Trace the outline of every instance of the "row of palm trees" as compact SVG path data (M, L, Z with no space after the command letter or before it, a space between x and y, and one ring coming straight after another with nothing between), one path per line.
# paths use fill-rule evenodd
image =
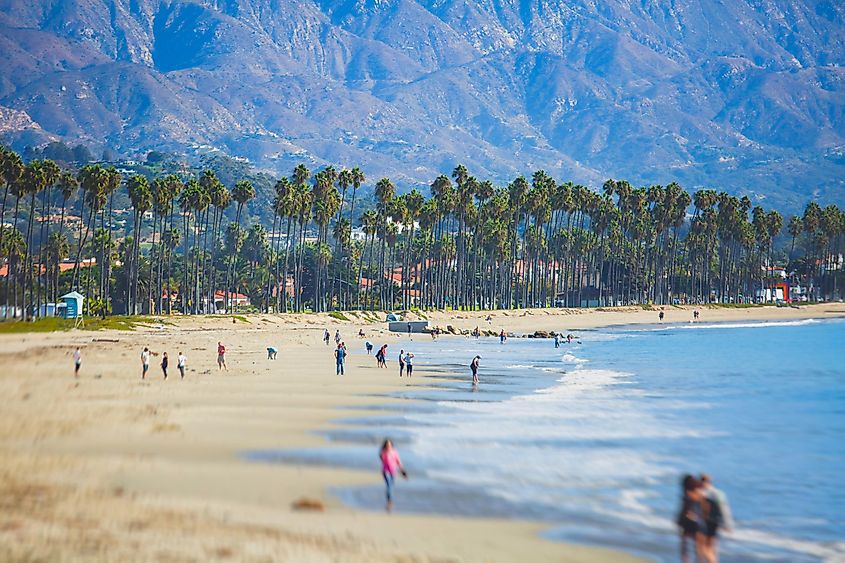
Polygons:
M624 181L607 180L599 193L571 182L558 182L542 170L499 187L473 177L463 165L433 180L428 198L416 188L399 196L387 177L375 182L372 201L356 214L356 195L367 180L361 170L326 167L313 174L302 164L276 183L270 198L273 220L269 234L263 225L242 226L245 206L257 196L253 184L241 179L229 190L211 170L190 178L171 175L150 179L140 175L124 178L113 168L86 164L74 174L45 159L24 163L16 153L0 147L0 181L4 190L0 210L0 257L7 268L1 300L28 317L67 288L85 292L91 312L110 313L118 307L128 313L180 311L193 314L215 312L218 300L228 312L233 291L245 291L258 309L280 311L349 309L436 308L478 309L654 303L744 301L776 281L771 272L784 222L779 212L752 206L750 199L708 189L689 194L676 183L637 188ZM837 277L841 275L841 251L845 221L839 207L810 203L802 215L789 218L787 229L791 239L788 254L820 297L838 296ZM115 236L113 198L123 189L132 205L132 225L122 238ZM81 219L75 234L65 228L66 209L75 198ZM73 255L75 265L62 282L60 262ZM57 230L48 216L60 206ZM96 267L83 262L83 256L96 258ZM13 223L4 223L9 210Z

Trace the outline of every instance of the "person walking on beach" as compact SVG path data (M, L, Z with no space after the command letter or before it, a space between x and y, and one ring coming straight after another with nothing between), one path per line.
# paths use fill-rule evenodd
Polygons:
M225 358L226 349L222 342L218 342L217 351L217 359L218 369L221 370L226 369L224 370L228 371L228 369Z
M376 354L377 363L378 367L386 368L386 357L388 345L384 344Z
M74 374L77 379L81 366L82 358L81 351L78 346L73 354L74 363L75 367Z
M409 321L407 324L407 332L409 337L411 337L412 333L412 323Z
M336 375L343 376L344 374L344 367L346 352L343 342L339 342L336 349L334 353L336 360Z
M413 365L412 360L414 356L410 351L406 353L404 360L405 364L407 377L411 377L413 370Z
M700 315L699 311L697 309L693 311L693 320L696 321L699 319L699 315Z
M373 345L370 341L366 341L365 343L365 347L368 355L371 355L373 349Z
M560 334L556 333L555 332L554 339L554 345L556 349L560 347Z
M399 374L401 378L404 374L405 365L404 356L404 350L400 348L400 352L398 357L399 369Z
M180 372L181 379L184 379L186 366L186 358L181 350L177 356L177 367Z
M380 451L380 459L382 466L382 473L386 486L386 511L391 513L393 506L393 489L395 481L395 477L398 469L403 478L407 479L407 472L403 466L398 451L394 448L391 439L385 439Z
M168 376L167 370L168 368L169 362L167 352L164 352L162 358L161 364L160 365L164 376L164 380L166 380Z
M145 376L149 368L150 357L150 353L149 348L145 347L142 352L140 357L142 365L142 380L145 379Z
M662 323L664 319L664 311L661 310L659 313L659 321Z
M703 473L700 477L701 490L704 500L704 513L703 548L706 560L712 563L718 563L718 536L720 529L728 532L732 531L734 524L727 497L722 491L713 486L710 476Z
M269 360L275 360L277 355L277 350L275 347L269 346L271 347L267 347L268 357Z
M329 329L324 329L324 332L323 339L326 345L328 346L330 342L330 334L328 330Z
M470 367L472 374L472 382L473 386L477 386L479 382L478 377L478 371L481 357L480 355L476 355L471 362Z
M339 330L336 330L334 338L336 345L339 345L341 342L341 336Z
M500 344L504 344L506 340L507 337L505 331L502 329L499 336L500 340Z
M680 529L680 537L681 541L680 550L682 563L690 563L689 544L694 546L696 554L696 561L702 562L706 560L704 554L703 520L702 505L703 497L700 483L693 475L685 475L682 480L682 490L681 505L676 521Z

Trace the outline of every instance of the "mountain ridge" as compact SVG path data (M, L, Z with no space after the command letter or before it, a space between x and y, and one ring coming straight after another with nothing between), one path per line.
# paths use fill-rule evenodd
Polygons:
M198 151L208 147L243 157L268 170L286 173L297 162L362 166L370 177L389 175L401 185L423 185L461 161L475 174L502 183L540 167L559 177L595 186L607 177L623 177L639 184L680 182L690 187L718 187L795 208L813 192L835 201L845 201L845 68L845 8L833 3L766 0L723 5L713 0L672 4L574 1L348 0L337 1L243 0L164 1L156 0L41 0L0 3L0 46L8 56L0 60L0 106L16 112L0 112L2 137L16 146L55 138L106 146L129 155L149 150Z

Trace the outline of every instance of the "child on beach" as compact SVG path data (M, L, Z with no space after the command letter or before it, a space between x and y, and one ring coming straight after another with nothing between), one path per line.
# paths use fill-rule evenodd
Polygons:
M370 341L366 341L365 344L366 350L368 355L370 355L371 354L373 349L373 345Z
M477 386L479 382L478 377L478 370L481 357L480 355L476 355L471 362L470 367L472 374L472 382L473 386Z
M81 351L78 346L73 354L73 356L75 367L75 372L74 370L75 377L79 378L78 377L79 372L81 365L82 360Z
M142 379L145 379L145 376L149 368L150 357L150 353L149 348L145 347L141 354L142 370Z
M164 376L164 380L166 380L168 376L167 370L168 368L169 362L167 352L164 352L163 355L161 363L161 368Z
M177 357L177 367L180 371L181 379L184 379L185 374L186 362L186 358L181 350Z
M222 342L218 342L217 352L218 358L217 356L218 369L220 370L224 369L228 372L228 366L227 368L225 357L226 349Z
M393 446L391 439L386 439L383 443L380 453L380 459L382 466L382 473L386 486L386 511L391 513L393 505L393 490L397 469L400 471L403 478L407 479L407 473L403 466L397 450Z
M400 377L402 377L404 373L405 365L405 361L404 359L405 355L404 350L400 350L399 357L398 356L399 369L399 373Z

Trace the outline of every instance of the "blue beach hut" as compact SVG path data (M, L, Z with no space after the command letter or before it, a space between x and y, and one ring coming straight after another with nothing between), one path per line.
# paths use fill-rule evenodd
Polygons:
M61 301L65 304L63 318L70 319L82 318L82 311L84 296L75 291L73 291L60 297Z

